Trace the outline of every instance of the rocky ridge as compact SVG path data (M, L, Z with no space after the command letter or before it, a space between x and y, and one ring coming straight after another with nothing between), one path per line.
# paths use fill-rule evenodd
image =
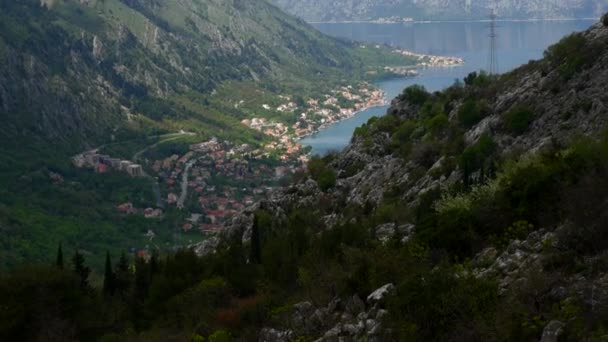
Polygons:
M597 52L592 62L568 77L548 59L533 62L501 77L497 85L490 86L482 96L490 96L488 115L463 133L465 146L473 146L484 136L491 136L503 155L532 155L537 152L566 145L571 138L578 135L597 136L604 130L608 121L607 111L608 101L605 81L608 77L608 27L599 23L580 35L585 40L585 47ZM345 150L329 159L329 166L335 170L338 178L334 187L324 192L314 180L308 179L276 192L269 198L235 217L225 231L226 236L239 237L246 242L250 237L254 214L259 208L273 214L278 222L284 222L289 212L295 208L306 207L321 208L318 214L323 216L324 230L349 221L358 222L344 209L352 206L366 213L380 207L385 197L399 189L399 199L409 204L405 211L414 209L427 193L447 188L463 180L463 172L450 156L419 151L406 160L391 150L391 135L377 127L369 126L370 133L365 136L357 135ZM545 227L532 232L523 240L512 240L502 249L486 248L472 260L473 274L477 277L498 278L501 295L526 293L539 288L533 276L549 263L567 238L558 227ZM596 303L608 301L606 290L608 276L604 273L589 275L578 273L564 277L557 273L551 273L543 279L542 293L536 293L539 303L581 301L592 308ZM417 230L412 223L385 222L377 226L373 235L385 243L395 236L406 242ZM504 117L515 109L527 107L536 114L525 132L514 134L505 124ZM420 117L420 107L400 97L394 100L388 114L401 122ZM339 329L317 330L315 336L358 336L367 330L364 320L349 322L346 326L342 321ZM553 341L563 330L563 322L547 322L543 341ZM289 331L265 329L260 340L284 340L290 336ZM221 238L198 245L195 249L201 254L212 252L226 240ZM448 120L457 120L459 109L464 103L456 96ZM590 267L605 257L600 255L585 259L584 263ZM315 310L311 309L307 317L314 317ZM295 324L300 329L307 323ZM460 85L451 91L458 91Z
M525 151L532 153L554 145L564 145L573 135L582 134L590 136L599 134L607 124L608 118L605 114L608 107L605 81L608 77L608 54L604 51L590 68L578 74L563 85L558 69L547 71L546 61L533 62L502 77L508 80L496 93L489 115L465 133L466 145L473 145L484 134L490 134L504 154ZM290 208L314 207L323 202L333 203L330 209L352 205L377 207L387 192L396 187L405 189L400 198L414 206L424 193L447 186L461 180L463 171L456 168L444 170L443 164L448 164L445 156L436 155L423 166L419 160L405 160L390 151L391 138L387 132L375 131L371 135L371 141L355 136L349 146L331 160L331 167L335 169L338 177L335 187L327 192L323 192L315 181L310 179L275 192L267 199L236 216L226 230L227 234L242 234L245 240L249 238L253 214L257 209L265 209L283 219ZM510 110L522 105L529 106L537 114L528 131L516 137L505 129L502 117ZM404 120L417 117L418 107L398 98L393 100L387 115L392 115ZM583 34L589 41L606 43L608 39L608 28L599 23ZM325 215L326 228L330 228L343 219L339 209ZM455 121L461 102L455 104L448 116ZM403 230L410 231L414 228L404 226Z

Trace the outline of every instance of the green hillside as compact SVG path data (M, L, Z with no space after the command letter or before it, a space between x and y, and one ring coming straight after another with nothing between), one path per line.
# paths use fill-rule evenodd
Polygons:
M183 144L203 141L214 136L236 143L246 143L256 146L267 142L268 137L241 124L241 120L253 116L270 116L281 121L291 121L296 114L262 110L262 103L276 103L280 95L319 96L338 86L363 81L368 71L379 70L381 60L410 65L412 61L394 54L387 48L378 49L371 54L355 44L326 37L300 20L290 16L263 0L160 1L156 0L0 0L0 174L0 226L2 251L0 257L4 266L46 259L62 240L70 247L89 248L100 266L105 249L118 250L146 244L143 235L148 229L165 230L163 241L174 240L167 229L176 224L169 219L152 224L144 220L133 222L117 215L115 206L122 201L153 203L153 194L147 181L135 182L125 176L102 177L73 168L70 157L87 149L111 143L113 150L129 156L137 150L154 143L154 137L183 130L194 133ZM51 173L61 174L66 181L59 187L49 179Z

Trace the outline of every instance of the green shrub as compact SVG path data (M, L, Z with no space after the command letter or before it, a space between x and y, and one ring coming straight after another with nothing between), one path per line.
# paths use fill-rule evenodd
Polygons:
M490 135L486 134L481 137L477 143L467 148L463 153L460 158L460 166L465 172L471 172L476 170L482 167L487 159L492 156L496 148L496 144Z
M399 125L399 120L396 116L388 114L378 119L375 123L375 127L379 130L383 132L392 133Z
M444 114L442 113L435 116L429 120L427 120L426 125L427 129L434 134L436 134L447 127L448 127L449 123L449 118Z
M335 171L328 166L333 157L331 154L323 158L314 157L309 161L308 166L308 170L311 176L311 178L317 182L320 188L324 191L326 191L335 185L337 176Z
M466 101L458 110L458 118L461 125L465 128L470 128L481 121L485 115L484 111L481 105L474 100L471 99Z
M421 107L419 112L422 119L429 119L441 114L444 114L444 103L443 105L440 101L428 100Z
M480 71L479 73L475 72L472 72L465 77L464 81L467 86L472 86L481 87L486 85L490 82L491 78L490 77L486 71Z
M407 101L414 105L421 106L430 98L430 94L426 91L425 87L418 85L414 85L405 89L399 98Z
M229 342L232 340L228 331L224 330L218 330L208 337L208 341L211 342Z
M321 190L326 191L335 186L337 177L335 171L331 169L325 169L320 175L317 180L318 184L321 189Z
M491 340L481 334L489 332L479 328L495 324L492 320L499 301L497 286L494 282L472 277L460 277L454 274L454 270L444 268L431 272L421 272L411 277L405 282L398 285L394 295L389 297L388 306L390 314L389 324L391 324L397 338L386 340L409 341L478 341ZM471 322L466 328L462 322Z
M561 76L565 79L570 79L574 74L582 69L585 65L591 61L591 56L588 52L586 46L586 40L582 33L574 33L562 39L561 41L547 49L544 54L545 58L549 60L553 65L557 67Z
M342 175L341 173L341 178L348 178L353 176L357 174L362 171L365 167L365 163L363 162L359 161L354 163L347 166Z
M412 134L418 127L417 123L413 121L405 121L398 126L394 133L392 137L393 143L395 145L399 145L405 143L409 141Z
M519 107L521 108L516 108L507 113L504 118L507 129L511 131L514 135L520 135L526 132L532 122L534 121L535 115L530 109L523 107Z

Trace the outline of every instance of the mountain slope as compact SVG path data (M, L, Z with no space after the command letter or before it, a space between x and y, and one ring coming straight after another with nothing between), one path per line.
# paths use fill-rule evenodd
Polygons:
M175 341L278 341L308 340L327 341L605 341L608 318L608 181L608 146L606 82L608 75L608 17L602 23L567 37L547 50L545 57L499 77L473 73L442 92L430 93L416 85L403 91L383 118L374 118L357 131L350 146L341 153L310 161L307 172L295 176L294 183L236 216L223 237L165 257L137 258L132 262L123 254L115 265L108 254L103 286L94 287L82 262L70 270L59 256L55 265L21 269L0 275L0 337L4 340L39 340L51 336L59 340Z
M418 20L442 20L485 19L494 7L498 16L507 19L560 18L597 17L607 10L608 3L604 0L583 0L519 1L507 0L493 1L483 0L461 1L437 0L386 0L378 1L362 0L348 1L344 0L331 2L315 0L298 1L290 0L272 0L278 5L291 13L311 22L324 21L376 20L380 18L403 17L409 17Z
M204 98L225 81L252 81L260 87L271 86L278 90L287 86L293 87L297 79L300 89L312 88L316 77L322 76L330 80L352 76L361 70L362 64L348 44L328 38L263 1L174 1L166 2L147 0L44 1L30 0L17 2L2 0L0 4L0 57L2 61L0 69L0 108L6 135L29 133L31 137L48 137L57 142L69 142L77 146L85 142L108 141L110 130L117 129L140 113L158 123L164 118L176 120L199 115L198 122L208 122L206 128L221 126L221 120L231 120L216 112L212 118L199 113L175 113L174 97L189 92ZM174 109L164 113L150 112L148 102L159 108L162 102Z
M273 138L241 124L244 119L264 117L281 122L293 122L298 114L274 110L289 98L319 97L338 87L363 81L368 70L376 68L373 54L364 54L357 44L336 40L323 35L300 20L286 14L264 0L183 0L169 1L147 0L26 0L20 1L0 0L0 197L1 267L48 259L62 240L67 248L86 248L100 266L105 251L146 245L145 233L153 229L162 241L174 241L170 233L176 226L173 218L153 221L120 215L115 208L120 203L131 202L146 208L160 204L159 191L151 186L155 179L132 179L125 174L94 174L92 170L76 169L71 162L72 155L98 147L106 147L113 157L132 160L135 153L156 146L169 154L215 137L233 143L263 146ZM374 50L379 56L390 57L406 64L413 62L384 48ZM161 137L177 133L178 139L160 147ZM272 110L265 110L264 104L274 105Z
M273 248L275 259L287 258L299 271L290 278L302 287L300 300L308 301L292 306L292 316L262 332L263 336L309 335L329 340L338 336L355 339L363 336L400 340L506 340L538 339L551 332L575 340L602 336L601 322L606 319L608 268L603 264L607 250L604 208L608 156L606 79L608 75L608 22L596 24L586 32L573 34L547 50L544 58L497 77L474 74L442 92L432 94L419 87L408 88L394 102L385 117L374 119L356 131L351 143L343 152L310 162L309 175L234 219L223 240L207 241L195 247L203 255L230 241L250 241L252 247ZM292 261L293 253L276 250L275 239L291 241L295 233L304 236L306 231L308 250ZM375 294L386 300L379 306L374 299ZM367 305L359 301L369 295ZM393 332L378 328L381 323ZM336 309L336 300L344 306Z

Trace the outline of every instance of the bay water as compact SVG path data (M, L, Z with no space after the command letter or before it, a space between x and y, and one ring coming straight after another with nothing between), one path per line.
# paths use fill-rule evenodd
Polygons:
M404 88L414 84L420 84L430 91L440 90L453 84L455 80L464 78L468 73L489 68L489 22L432 22L430 23L396 24L348 23L344 24L315 24L316 28L328 35L366 43L387 44L419 53L459 57L464 58L465 64L459 67L422 69L417 77L393 79L375 84L386 92L389 101L401 93ZM497 26L497 52L499 71L506 72L532 60L541 58L546 48L555 43L568 34L586 29L593 24L595 20L567 20L553 21L498 21ZM373 116L383 116L386 112L389 106L378 106L357 113L354 117L331 125L315 134L300 140L301 145L311 146L313 154L325 155L329 152L342 150L350 141L355 129L365 123Z

